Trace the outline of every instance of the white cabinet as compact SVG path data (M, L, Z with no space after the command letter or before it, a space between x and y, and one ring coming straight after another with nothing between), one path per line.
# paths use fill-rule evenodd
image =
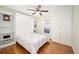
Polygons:
M52 39L52 41L56 41L56 42L70 46L71 46L71 35L72 21L72 7L70 6L58 6L58 8L57 6L55 10L52 11L56 13L53 13L53 17L52 15L50 22L51 26L51 29L50 32L51 30L50 34Z

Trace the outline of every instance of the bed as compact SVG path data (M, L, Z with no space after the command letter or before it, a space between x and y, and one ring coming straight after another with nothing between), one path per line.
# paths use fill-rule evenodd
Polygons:
M30 34L17 35L16 36L17 39L16 39L18 43L22 46L32 54L37 54L37 52L41 46L43 46L47 41L48 43L48 37L44 35L36 33L28 33Z

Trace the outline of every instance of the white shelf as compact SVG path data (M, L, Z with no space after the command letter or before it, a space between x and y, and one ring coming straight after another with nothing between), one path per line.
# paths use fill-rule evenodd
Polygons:
M0 35L6 34L10 34L15 32L1 32Z
M10 26L0 26L0 29L3 28L1 29L6 28L14 28L14 26L8 27Z
M13 38L8 38L6 39L0 39L0 41L10 40L11 39L15 39Z

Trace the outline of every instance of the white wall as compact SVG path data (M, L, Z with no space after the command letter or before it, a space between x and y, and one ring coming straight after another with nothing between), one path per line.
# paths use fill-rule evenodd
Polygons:
M71 46L71 33L72 19L72 6L54 6L52 10L51 16L52 17L48 19L50 19L51 31L50 35L52 39L52 41L55 41L60 43L63 44L70 46Z
M73 26L72 39L72 46L75 53L79 53L79 6L73 6Z
M15 15L15 12L12 10L5 8L1 6L0 7L0 12L3 13L10 14L11 15Z
M15 24L16 28L16 35L22 35L26 33L33 32L33 18L23 14L19 13L16 12L16 19L15 20L16 24L15 22L16 26Z
M34 16L34 21L35 21L37 26L36 27L36 32L39 33L43 34L44 32L43 22L45 18L44 18L41 16L36 16L35 18Z
M38 27L39 30L38 30L38 32L43 32L43 25L41 23L42 27L41 27L39 22L42 22L43 23L42 20L44 21L44 20L49 20L50 21L51 28L50 27L51 31L50 31L51 33L50 33L50 36L52 38L52 40L66 45L71 46L72 6L53 6L53 5L43 5L42 8L50 11L48 13L43 13L43 17L41 17L41 21L40 21L40 18L39 17L37 17L39 21L38 22L38 25L39 25ZM29 22L32 22L32 21L28 21L29 19L32 19L33 20L33 18L28 16L27 16L23 14L20 14L20 13L16 13L16 20L15 21L16 23L15 24L16 24L16 30L19 34L21 30L24 30L22 32L24 31L24 34L26 32L32 31L30 30L28 31L29 28L30 26L28 25L28 23L30 24ZM10 6L12 9L17 9L21 11L24 11L25 10L26 13L32 14L32 12L30 13L31 12L26 10L27 9L27 7L29 7L29 6L24 6L24 7L22 6L20 7L20 6L18 7L18 6L16 7L16 6L14 6L15 8L12 7L12 6ZM10 10L5 10L6 9L0 8L1 11L5 10L6 13L8 13L8 11L11 13L12 13L13 11ZM24 9L24 10L21 10L21 9ZM22 28L25 28L25 29L22 29ZM35 7L33 6L33 8ZM23 8L21 8L21 7L23 7ZM19 7L20 9L18 9ZM20 28L20 26L22 27ZM36 16L36 15L33 15ZM27 28L27 31L26 31ZM25 8L26 7L26 9ZM13 13L13 14L15 14ZM31 6L30 6L31 7ZM28 23L27 23L28 22ZM32 23L31 23L32 24ZM40 27L40 28L39 27ZM33 29L33 28L32 28Z
M14 18L15 12L11 10L1 7L0 8L0 34L13 33L14 33ZM7 14L10 15L10 22L7 22L3 21L3 14Z
M43 33L44 29L43 24L46 20L50 22L49 26L50 24L50 36L52 40L52 41L56 41L56 42L70 46L71 46L71 33L72 19L72 6L54 6L50 5L48 6L49 5L43 7L49 10L49 12L47 13L43 13L43 16L37 16L36 19L38 28L37 26L37 32L39 33Z

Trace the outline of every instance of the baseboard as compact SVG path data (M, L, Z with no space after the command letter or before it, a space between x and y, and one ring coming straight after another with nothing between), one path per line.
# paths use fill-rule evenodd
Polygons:
M58 44L63 45L69 47L73 48L71 46L64 44L61 42L56 41L51 39L52 41Z

